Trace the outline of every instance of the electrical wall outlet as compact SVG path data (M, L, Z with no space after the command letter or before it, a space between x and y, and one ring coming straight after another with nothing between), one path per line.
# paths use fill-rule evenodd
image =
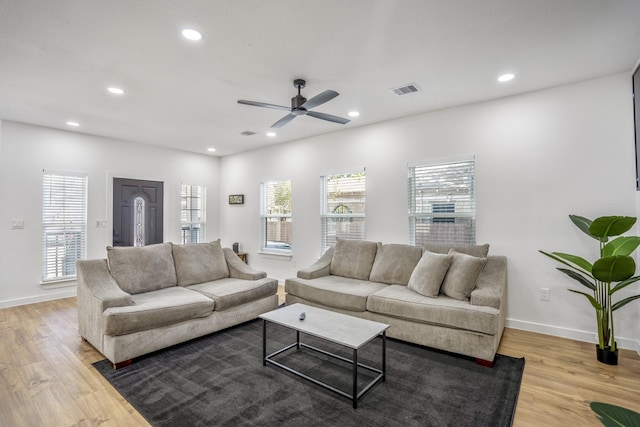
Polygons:
M540 288L540 300L545 301L549 301L550 297L550 289L548 288Z

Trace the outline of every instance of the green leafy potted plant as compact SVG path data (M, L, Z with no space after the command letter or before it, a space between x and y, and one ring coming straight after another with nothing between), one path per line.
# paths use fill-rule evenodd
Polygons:
M577 293L586 297L595 309L598 333L597 357L600 362L613 365L617 365L618 353L614 333L614 323L613 312L634 300L640 298L640 295L631 296L614 303L612 299L613 294L639 280L640 276L635 276L636 266L634 259L630 256L640 244L640 236L620 236L632 228L636 221L636 217L612 216L603 216L592 221L586 218L575 215L569 215L571 221L581 230L589 236L599 241L600 257L593 264L580 256L557 252L540 252L570 268L557 267L559 270L589 289L590 293L572 289L568 290ZM608 239L614 236L619 236L612 240Z
M599 402L591 402L590 405L591 409L596 413L597 417L602 423L604 425L608 427L640 427L640 413L615 405Z

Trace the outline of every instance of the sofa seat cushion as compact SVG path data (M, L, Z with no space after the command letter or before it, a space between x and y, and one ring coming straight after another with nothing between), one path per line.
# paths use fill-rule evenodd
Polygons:
M348 278L333 275L329 275L310 280L298 278L287 279L285 283L285 291L295 296L332 307L353 311L363 312L366 311L367 299L370 295L390 285L380 283Z
M175 268L177 276L177 282L179 286L186 286L194 284L212 281L230 276L229 269L219 240L209 243L197 243L191 244L173 245L173 255L175 262Z
M211 314L214 309L214 301L196 292L179 287L172 287L154 291L132 295L133 305L121 307L111 307L103 312L104 334L113 336L153 329L197 318L205 317Z
M404 286L398 285L391 285L369 296L367 304L367 310L376 313L408 320L473 331L485 334L492 335L499 333L499 310L489 307L472 305L467 301L461 301L442 295L438 298L432 298L424 296Z
M131 294L143 293L177 285L177 281L171 242L140 247L107 247L107 255L109 270L122 290Z
M394 284L407 285L411 276L412 272L422 257L422 248L414 246L401 244L385 244L377 243L377 251L370 275L369 280L389 284Z
M277 293L277 288L278 284L277 280L266 278L255 280L246 280L234 278L227 278L214 281L188 286L187 289L198 292L207 297L215 301L215 311L224 310L250 302L258 300Z
M368 241L337 239L330 267L330 274L333 275L363 280L369 280L371 271L377 251L377 243Z

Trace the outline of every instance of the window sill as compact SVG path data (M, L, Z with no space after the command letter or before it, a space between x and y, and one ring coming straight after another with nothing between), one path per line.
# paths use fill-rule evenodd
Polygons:
M272 251L262 250L257 253L261 256L267 258L279 259L284 260L291 260L293 256L290 252L280 252Z
M77 286L77 280L74 278L72 279L57 280L55 281L41 282L40 285L42 288L47 290L52 289L56 289L69 287L73 287Z

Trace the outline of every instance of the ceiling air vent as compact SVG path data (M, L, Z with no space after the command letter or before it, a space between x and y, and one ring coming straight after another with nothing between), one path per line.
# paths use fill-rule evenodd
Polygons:
M247 136L251 136L256 134L255 132L249 131L248 130L246 131L241 132L241 135Z
M400 96L421 91L421 90L417 85L412 83L413 84L409 84L395 88L390 89L397 95Z

